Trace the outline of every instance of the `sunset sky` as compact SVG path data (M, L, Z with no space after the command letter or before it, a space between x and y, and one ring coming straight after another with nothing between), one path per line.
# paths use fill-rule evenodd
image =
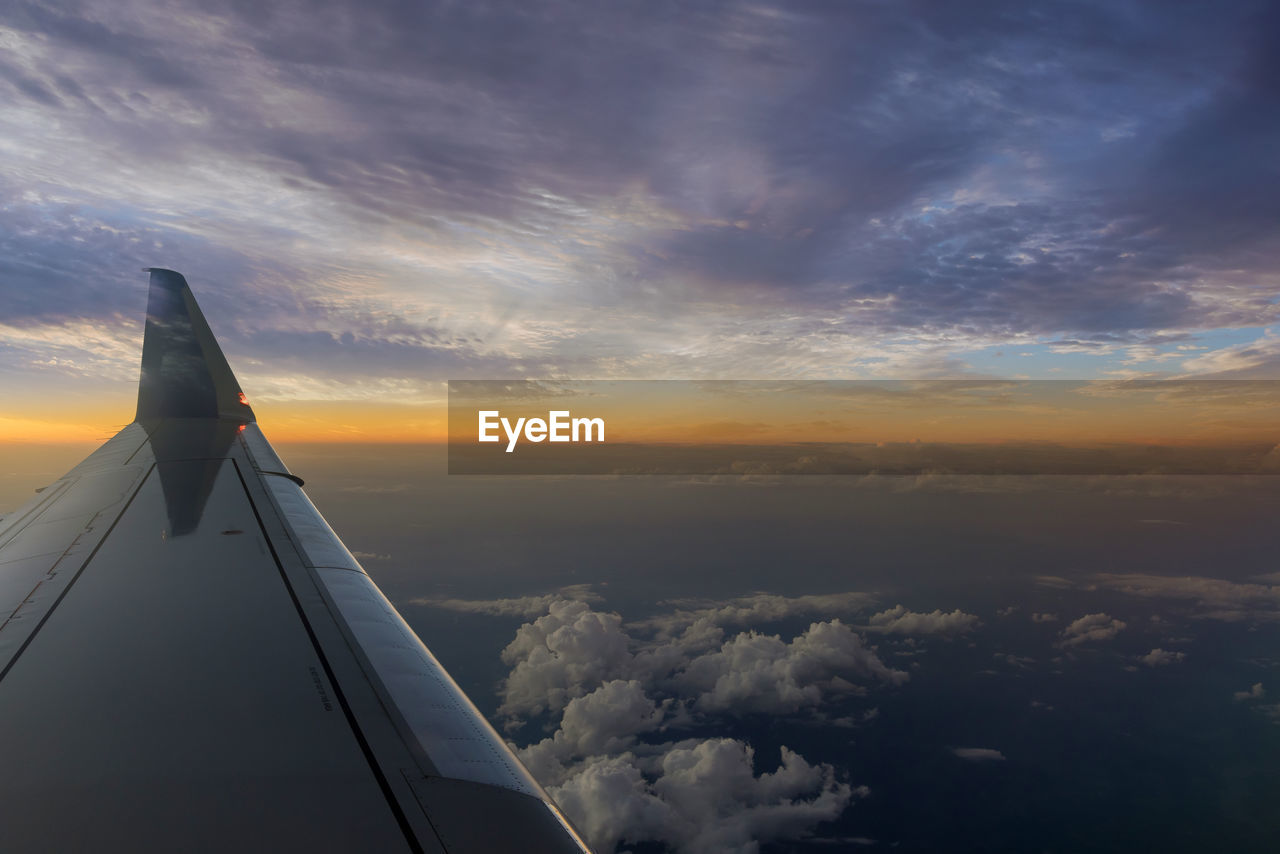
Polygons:
M823 854L834 851L1280 852L1280 526L1280 471L1280 4L1258 0L1195 4L1150 0L725 0L306 0L9 0L0 9L0 514L27 525L17 508L134 418L149 266L184 272L265 433L354 556L600 853ZM565 408L609 421L603 464L536 469L535 455L493 453L529 466L461 471L448 436L450 391L505 380L512 416ZM526 379L550 396L521 395Z
M184 271L272 438L372 440L441 437L445 379L472 378L1280 377L1280 61L1273 47L1278 18L1262 1L1173 7L1165 3L244 3L10 2L0 13L0 439L88 441L109 435L132 416L148 265Z

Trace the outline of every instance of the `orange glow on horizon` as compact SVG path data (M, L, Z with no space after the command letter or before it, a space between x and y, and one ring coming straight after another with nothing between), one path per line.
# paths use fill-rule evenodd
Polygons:
M799 443L973 443L1046 442L1062 444L1131 443L1161 445L1202 445L1273 442L1280 438L1280 403L1256 398L1235 402L1219 396L1202 399L1159 401L1078 397L1065 403L1050 396L1009 405L957 405L952 401L885 405L847 401L829 396L711 395L667 399L643 394L632 397L591 397L502 404L503 414L546 417L548 409L571 409L574 415L604 416L608 425L607 442L620 443L727 444L768 445ZM280 401L258 404L259 424L270 441L289 443L445 443L450 438L446 406L373 402ZM0 442L8 444L104 442L132 419L132 403L115 396L106 400L23 401L22 410L0 416ZM475 440L475 410L454 427L457 437Z

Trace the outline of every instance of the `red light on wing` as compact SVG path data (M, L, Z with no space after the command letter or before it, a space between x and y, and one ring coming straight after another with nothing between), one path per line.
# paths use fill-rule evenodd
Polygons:
M248 405L246 396L243 392L239 392L238 397L239 403L243 405Z

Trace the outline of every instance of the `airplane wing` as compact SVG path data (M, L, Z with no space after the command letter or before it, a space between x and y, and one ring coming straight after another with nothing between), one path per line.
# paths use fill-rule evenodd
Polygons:
M152 268L136 420L31 502L0 521L0 851L174 851L543 852L565 854L589 850L561 813L345 548L264 437L183 276Z

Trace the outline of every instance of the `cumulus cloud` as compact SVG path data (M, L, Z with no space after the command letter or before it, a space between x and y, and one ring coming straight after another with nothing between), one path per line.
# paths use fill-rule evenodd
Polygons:
M548 787L548 792L584 835L594 850L609 852L615 850L619 842L664 839L674 819L673 807L657 796L643 773L635 764L630 754L612 757L598 757L594 761L584 762L572 777L559 784Z
M1261 682L1252 685L1248 690L1235 692L1232 698L1236 701L1248 701L1260 699L1265 696L1265 691Z
M667 700L660 704L649 697L638 680L611 680L585 696L573 699L566 705L557 730L554 735L521 749L521 758L532 773L545 785L560 785L567 777L566 763L576 758L608 754L621 754L634 746L639 735L661 728L673 700Z
M1071 647L1083 644L1101 642L1114 638L1127 624L1104 613L1097 613L1083 616L1069 624L1060 634L1060 647Z
M697 626L722 626L766 623L809 614L838 614L854 612L874 602L874 597L859 591L790 597L766 593L758 593L721 602L692 599L671 600L661 604L675 607L674 612L656 615L633 624L637 627L655 629L659 638L668 638Z
M503 661L513 667L503 685L501 713L510 717L561 710L573 699L584 694L588 687L641 672L632 648L632 638L622 630L622 619L617 613L595 612L587 602L557 599L548 604L548 613L521 626L502 654Z
M1032 613L1031 618L1032 621L1038 623L1055 622L1059 619L1056 614L1048 613Z
M696 695L695 708L708 711L749 711L782 714L820 705L825 695L854 690L852 679L872 679L896 685L908 681L907 673L886 667L874 652L863 645L859 635L838 619L811 625L802 635L787 644L779 636L746 632L728 641L718 650L701 655L689 661L675 677L676 685Z
M966 748L955 748L951 751L958 757L968 761L980 762L1005 761L1006 757L1001 751L989 748L976 748L968 747Z
M1161 648L1153 648L1148 654L1141 656L1139 660L1144 664L1150 667L1156 667L1170 665L1180 663L1186 658L1186 653L1179 651L1168 651Z
M872 615L869 620L869 629L889 633L913 635L932 634L953 635L967 633L980 625L980 619L975 615L965 613L958 609L948 613L938 610L926 613L908 611L904 606L900 604L892 608Z
M827 720L828 705L905 684L909 674L886 665L852 626L837 618L815 620L791 639L750 628L727 633L728 626L765 623L786 617L852 609L868 601L862 594L788 598L759 593L724 603L682 601L674 613L630 624L620 614L596 609L590 589L571 588L561 593L501 600L427 600L424 604L472 613L528 616L502 654L510 670L499 691L509 733L524 733L536 721L550 733L517 749L521 758L598 850L610 851L619 843L662 842L677 852L756 852L765 841L802 838L821 822L836 818L867 789L852 784L830 764L812 762L784 747L775 770L756 773L757 758L751 745L734 737L679 738L692 728L732 728L744 715L784 715L807 709L815 720ZM871 725L878 715L875 707L851 714L841 707L837 725ZM915 617L952 617L940 611Z
M753 748L734 739L709 739L703 741L669 746L661 756L646 761L629 754L588 759L569 780L548 790L598 851L612 851L619 842L661 841L686 854L756 854L762 841L804 837L817 823L837 818L857 795L866 793L836 781L831 765L812 765L795 752L783 747L777 770L755 775Z
M812 623L804 633L788 642L779 637L747 630L724 641L722 628L698 620L678 637L645 644L627 632L619 614L595 611L587 602L555 600L546 614L520 627L502 657L513 668L503 684L501 713L511 718L559 711L588 687L615 679L637 679L643 683L681 692L698 711L788 711L817 706L827 694L854 691L856 679L900 684L908 679L906 673L887 667L850 627L837 619Z
M856 795L866 792L837 780L832 765L813 765L783 746L779 768L756 776L753 749L741 740L723 738L642 744L640 736L669 728L672 700L655 703L638 681L614 680L567 704L555 734L518 751L523 761L599 851L611 851L621 841L661 841L682 852L757 851L760 840L803 837L818 822L837 818Z

